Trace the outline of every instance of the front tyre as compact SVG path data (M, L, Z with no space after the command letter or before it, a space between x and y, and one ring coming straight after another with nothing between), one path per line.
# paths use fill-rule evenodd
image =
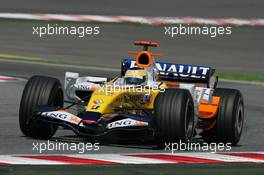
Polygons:
M47 139L53 136L57 129L57 125L52 124L41 121L33 118L33 114L36 106L39 105L43 105L56 106L63 107L63 93L60 81L54 78L42 76L34 76L29 79L24 89L20 105L19 114L19 120L20 128L22 132L25 136L31 137L39 139Z
M195 127L194 113L194 105L192 97L189 91L184 89L179 89L174 88L168 89L163 93L158 94L155 100L154 106L155 112L155 116L154 123L157 134L157 141L158 146L163 147L165 146L165 143L170 143L182 141L183 142L188 142L192 140L193 135Z

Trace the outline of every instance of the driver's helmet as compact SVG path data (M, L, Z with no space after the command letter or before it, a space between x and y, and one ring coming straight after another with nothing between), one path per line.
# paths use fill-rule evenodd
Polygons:
M146 83L147 81L147 72L143 69L135 68L133 69L128 69L125 74L124 77L124 83L127 85L142 85Z

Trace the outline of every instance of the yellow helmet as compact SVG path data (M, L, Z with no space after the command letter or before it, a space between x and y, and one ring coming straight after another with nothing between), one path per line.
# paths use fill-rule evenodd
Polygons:
M128 69L125 74L124 77L124 83L128 85L140 85L144 84L147 80L147 72L143 69Z

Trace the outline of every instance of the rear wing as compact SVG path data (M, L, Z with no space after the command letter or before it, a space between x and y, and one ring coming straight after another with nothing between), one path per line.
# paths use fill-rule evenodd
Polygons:
M156 67L159 73L161 80L168 81L182 82L199 83L204 83L208 84L209 82L210 77L214 74L215 69L210 68L212 67L194 65L182 64L178 64L159 62L155 62ZM135 67L137 67L136 62L135 60L129 59L123 59L121 63L121 73L122 77L125 74L126 70Z

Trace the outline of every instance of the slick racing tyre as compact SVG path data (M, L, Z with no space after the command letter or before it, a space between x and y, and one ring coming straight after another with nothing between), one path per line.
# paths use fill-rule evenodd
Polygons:
M244 104L242 95L240 91L235 89L216 88L214 92L214 96L219 96L220 98L220 102L215 131L217 141L219 142L230 143L233 145L235 145L239 142L242 132L244 121Z
M47 139L53 136L57 129L57 125L47 123L33 118L33 114L34 110L37 105L41 105L58 106L63 107L63 93L60 81L54 78L47 77L43 76L34 76L29 79L24 89L20 105L19 116L19 120L20 128L22 132L25 136L42 139Z
M163 147L167 144L181 141L182 142L188 142L192 140L193 135L195 127L194 113L194 105L192 97L188 90L172 88L173 89L168 89L163 93L159 93L156 98L154 103L155 115L154 124L157 134L157 144L159 147Z

